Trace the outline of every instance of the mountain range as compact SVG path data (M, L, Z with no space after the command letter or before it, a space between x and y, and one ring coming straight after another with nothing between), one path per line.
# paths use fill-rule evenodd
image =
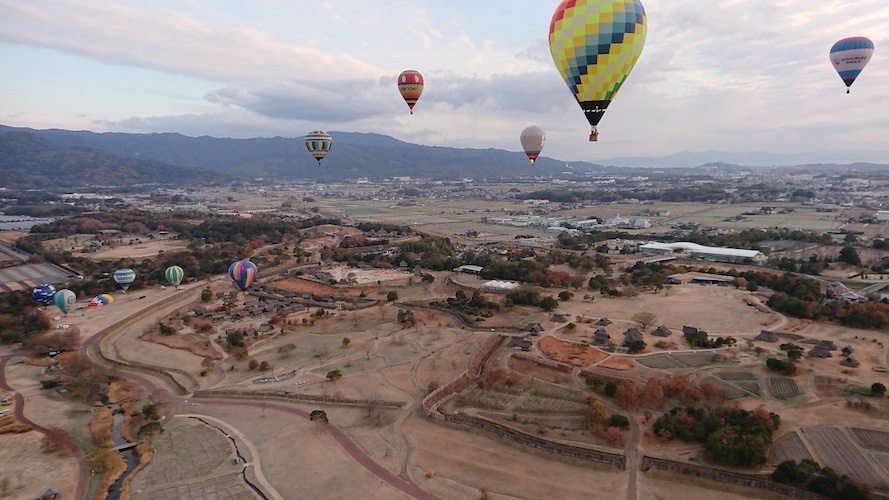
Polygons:
M524 153L493 149L468 149L426 146L408 143L381 134L332 132L333 145L330 153L320 165L307 152L302 138L262 138L242 139L186 136L174 133L137 134L19 128L0 125L0 186L18 188L61 187L148 184L202 184L226 182L239 178L278 180L312 180L329 181L364 177L373 180L404 176L437 180L458 180L464 178L496 180L522 177L558 175L567 171L577 174L600 173L626 173L626 167L713 167L718 161L721 169L741 169L740 165L761 164L767 153L733 153L715 152L681 153L661 158L614 158L597 163L567 162L541 156L531 168Z

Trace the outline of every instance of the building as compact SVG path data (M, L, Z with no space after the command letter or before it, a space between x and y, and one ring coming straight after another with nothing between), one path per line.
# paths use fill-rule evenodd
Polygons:
M483 267L474 265L463 265L453 269L454 272L460 272L472 274L478 274L482 271Z
M689 242L664 243L656 242L651 242L639 246L639 251L644 255L668 255L677 252L687 252L690 258L715 262L763 264L766 260L766 256L758 250L748 250L723 247L709 247Z
M662 337L668 337L672 335L672 331L665 326L666 325L660 325L652 334L653 336Z

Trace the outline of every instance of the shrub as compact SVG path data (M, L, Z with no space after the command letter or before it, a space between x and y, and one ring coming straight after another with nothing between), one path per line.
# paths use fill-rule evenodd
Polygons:
M612 414L608 419L606 423L606 427L617 427L621 429L627 429L631 426L629 420L626 416L617 414Z

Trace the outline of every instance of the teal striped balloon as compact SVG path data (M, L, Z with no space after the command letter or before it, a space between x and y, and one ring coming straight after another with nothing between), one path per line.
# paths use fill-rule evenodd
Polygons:
M165 277L172 285L177 286L181 283L184 277L184 270L178 266L174 265L169 267L165 271Z
M114 272L112 276L114 280L125 292L133 282L135 280L136 274L132 269L126 268L122 268Z

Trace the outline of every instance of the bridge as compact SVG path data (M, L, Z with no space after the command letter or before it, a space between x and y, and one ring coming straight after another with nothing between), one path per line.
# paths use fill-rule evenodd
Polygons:
M128 450L134 448L139 444L142 442L140 441L136 442L130 442L119 445L112 448L112 450L117 451L123 451Z

